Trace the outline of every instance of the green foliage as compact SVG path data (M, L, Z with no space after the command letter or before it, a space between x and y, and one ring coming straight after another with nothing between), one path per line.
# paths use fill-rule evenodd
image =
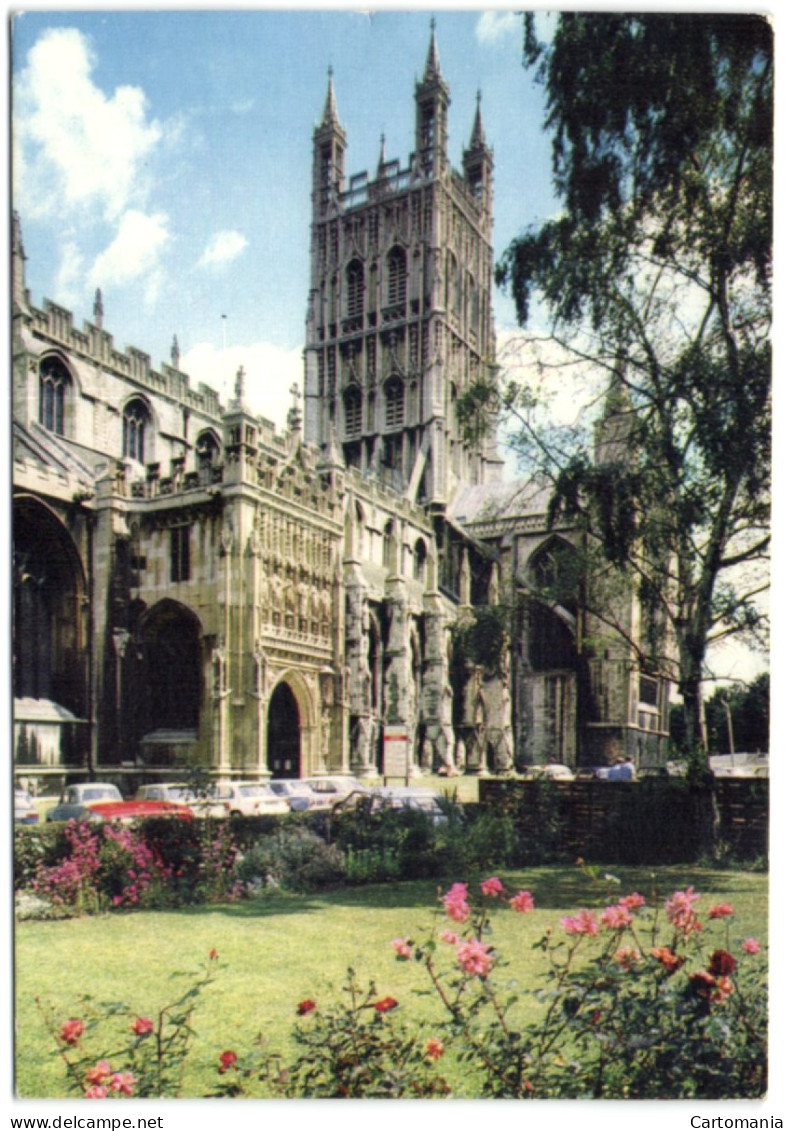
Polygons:
M449 1087L444 1079L434 1071L423 1041L415 1029L410 1029L394 1016L400 1002L389 996L380 997L373 982L365 989L358 985L354 971L350 969L343 990L344 1002L317 1009L314 1002L303 1003L305 1008L311 1006L309 1023L296 1026L295 1037L302 1052L288 1071L284 1094L296 1098L423 1098L448 1094Z
M503 665L509 612L504 605L473 606L467 615L456 623L453 632L453 645L456 661L481 666L488 675L501 674Z
M271 883L290 891L312 891L339 884L345 877L345 857L338 847L328 844L319 836L307 829L294 828L260 839L247 851L236 865L236 874L244 884L258 886Z
M515 238L497 269L498 281L511 289L520 321L526 325L532 303L547 328L557 359L588 365L604 385L605 399L593 457L581 440L564 445L545 441L527 421L525 444L544 453L544 469L554 483L551 520L564 511L599 541L606 561L632 571L654 629L653 656L679 684L686 718L682 743L692 757L700 743L700 687L706 650L712 641L733 634L763 642L767 622L755 599L766 583L770 503L770 284L772 193L772 37L768 20L755 15L606 13L560 13L551 44L539 43L531 14L526 17L525 61L545 86L560 216Z
M186 1060L194 1038L193 1015L201 993L214 982L216 958L211 954L207 963L194 972L172 974L172 978L186 980L187 984L151 1018L141 1016L124 1002L96 1002L87 994L80 999L77 1017L61 1020L37 999L46 1026L54 1041L56 1054L64 1065L68 1090L73 1094L94 1098L132 1096L136 1098L173 1097L181 1095Z
M454 885L444 898L445 909L460 933L445 939L456 948L452 959L433 935L415 950L447 1015L447 1034L461 1047L463 1059L481 1074L480 1094L485 1097L512 1098L684 1099L757 1098L764 1094L766 1082L766 969L756 940L747 940L740 958L729 952L731 905L714 905L700 923L696 906L701 897L692 887L674 893L663 903L634 892L618 898L613 888L605 908L584 909L559 921L561 930L549 929L534 945L548 957L548 969L539 987L500 978L508 963L495 944L491 907L509 897L499 879L483 882L479 903L465 885ZM530 992L542 1004L542 1014L526 1023L513 1020L519 1001ZM517 912L532 913L532 894L522 891L509 900ZM711 920L716 921L719 938L712 941ZM607 876L606 883L620 885L618 877Z

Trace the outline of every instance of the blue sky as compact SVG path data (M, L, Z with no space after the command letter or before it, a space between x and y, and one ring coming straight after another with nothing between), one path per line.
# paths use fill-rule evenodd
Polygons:
M104 322L119 347L132 344L150 354L155 365L169 358L173 334L178 335L182 367L196 380L207 380L228 395L237 365L245 364L251 403L280 425L288 406L288 388L300 375L308 287L312 131L323 110L329 65L333 66L338 109L348 137L347 174L375 169L384 133L387 157L405 164L413 145L415 79L424 71L432 11L186 11L29 11L13 20L14 205L22 217L28 284L35 304L47 297L73 310L77 324L92 316L94 289L103 289ZM436 34L443 72L450 86L449 155L456 166L470 136L479 89L487 138L495 151L495 249L497 256L522 227L553 212L549 138L542 132L543 93L521 65L522 20L507 11L436 12ZM514 318L507 297L495 295L497 322L507 327Z

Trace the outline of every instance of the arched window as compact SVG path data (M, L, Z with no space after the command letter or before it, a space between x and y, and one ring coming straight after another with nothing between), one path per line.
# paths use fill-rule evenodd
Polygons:
M393 247L389 253L387 261L387 280L388 306L404 305L406 300L407 268L405 251L399 247Z
M148 409L143 401L137 398L128 402L124 409L123 416L123 456L144 463L145 455L145 449L146 429L150 419Z
M384 388L385 402L385 428L392 428L401 426L404 422L405 408L405 395L404 384L400 378L392 377L387 382Z
M414 549L414 579L423 583L425 582L426 569L427 549L424 540L420 538L416 541Z
M395 549L394 528L393 524L390 519L384 526L382 548L382 562L385 567L389 569L394 569L394 553Z
M347 317L358 317L363 314L364 304L364 269L362 263L358 260L353 260L348 266L346 275L347 295Z
M221 450L219 439L214 432L207 430L199 434L196 443L196 460L199 468L216 466L220 462Z
M351 438L359 435L362 427L362 398L360 389L354 385L347 389L344 396L345 426L347 438Z
M71 383L69 372L63 362L58 357L50 357L42 360L40 368L39 403L39 422L46 429L60 435L64 435L65 409L66 395Z

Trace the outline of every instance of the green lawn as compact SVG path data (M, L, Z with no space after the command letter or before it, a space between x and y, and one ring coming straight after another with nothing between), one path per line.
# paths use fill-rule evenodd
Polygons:
M194 1023L198 1034L186 1083L188 1095L201 1095L223 1049L249 1047L261 1032L272 1050L288 1050L296 1003L309 996L321 1002L338 998L348 965L354 967L363 983L374 977L380 992L394 996L409 1015L431 1019L437 1007L432 996L413 997L412 988L425 988L421 970L412 963L396 963L389 941L398 936L421 939L437 900L437 883L416 881L302 896L279 893L246 902L166 912L135 912L54 922L24 922L17 925L15 958L18 1095L26 1098L64 1096L63 1074L35 1003L36 994L63 1018L79 1015L79 995L89 993L98 1001L127 1001L140 1015L154 1014L172 991L169 973L197 966L215 947L220 954L218 979L200 1003ZM510 974L523 982L539 972L545 960L530 944L565 913L605 903L605 890L574 868L537 868L502 875L512 888L527 887L535 894L536 911L521 917L508 909L496 911L495 928L500 948L510 956ZM655 889L662 899L675 889L693 884L703 895L701 906L728 899L737 911L731 937L738 939L751 935L767 941L767 876L682 866L647 869L606 868L622 880L617 893L638 890L649 897Z

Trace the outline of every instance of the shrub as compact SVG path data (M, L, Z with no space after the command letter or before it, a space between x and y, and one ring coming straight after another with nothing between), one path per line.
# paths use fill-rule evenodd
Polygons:
M181 1095L186 1060L194 1037L193 1016L200 995L214 980L217 954L213 949L206 963L192 973L171 975L186 983L151 1019L122 1002L95 1003L88 994L80 1000L77 1017L59 1019L36 999L65 1070L68 1090L85 1098L162 1097Z
M288 890L306 892L341 883L345 875L345 856L337 847L326 843L321 837L307 829L293 828L258 840L236 863L235 874L244 885L258 885L273 883Z
M751 938L729 951L732 908L725 903L708 909L706 929L698 917L699 895L691 888L673 893L665 903L648 907L642 894L630 893L605 907L562 918L558 933L549 928L536 944L550 959L545 987L501 987L497 978L506 964L490 937L490 902L509 902L516 912L528 913L534 908L530 892L518 892L511 899L497 877L482 883L480 897L469 896L468 884L454 884L443 898L444 909L458 930L448 928L415 947L410 941L394 940L398 959L421 962L447 1015L446 1034L462 1048L464 1059L481 1072L483 1096L525 1098L758 1098L766 1087L766 980L758 943ZM520 997L531 993L545 1006L542 1018L510 1024L510 1013ZM715 922L722 937L712 942L708 931ZM450 958L439 957L439 942L445 943Z
M237 898L242 891L233 874L238 851L228 828L219 822L188 822L160 817L137 826L94 825L72 821L58 831L52 843L27 851L23 871L31 870L33 861L38 859L29 887L59 914L82 914L135 906L150 907Z

